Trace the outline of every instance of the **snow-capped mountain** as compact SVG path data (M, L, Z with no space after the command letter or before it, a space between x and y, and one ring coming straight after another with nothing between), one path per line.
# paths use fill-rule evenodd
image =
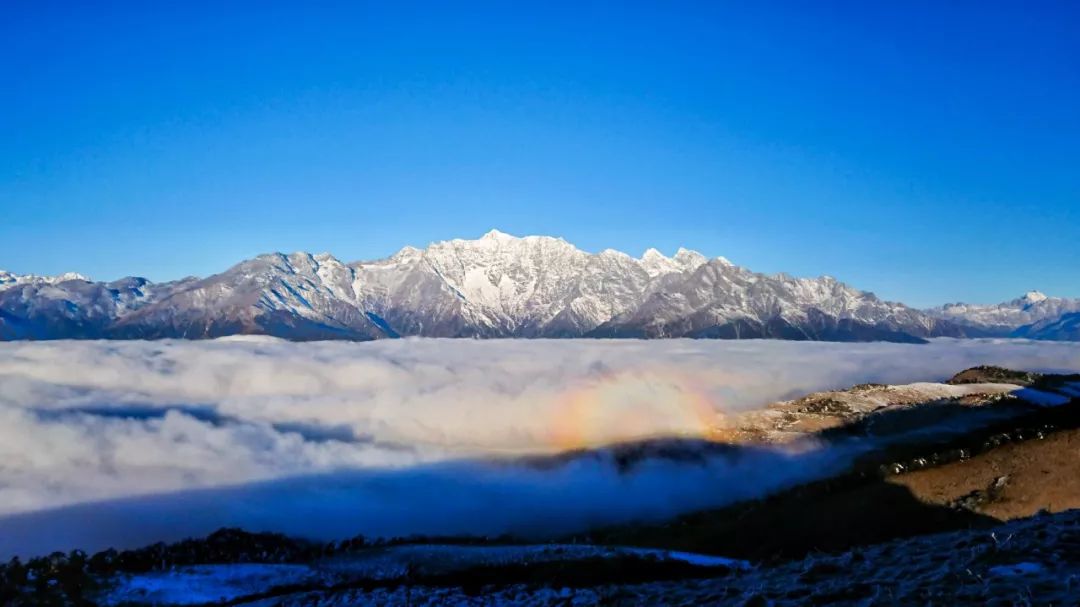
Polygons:
M537 236L518 238L493 230L478 240L457 240L435 243L424 250L407 248L387 260L352 264L360 283L357 290L364 293L363 305L383 318L400 333L410 335L503 337L580 336L618 315L634 309L663 276L694 270L706 261L702 255L683 250L670 259L651 249L640 260L610 249L594 255L582 251L562 239Z
M55 276L23 275L15 274L4 270L0 270L0 290L20 285L31 284L56 284L72 280L89 281L89 279L78 273L70 272Z
M882 301L872 294L855 289L827 276L812 279L755 273L717 258L690 270L669 274L657 280L640 303L628 312L614 316L590 333L601 336L748 338L767 338L854 341L872 340L911 341L917 338L946 335L961 336L955 328L901 304Z
M200 280L193 280L171 290L168 295L121 316L105 331L109 337L150 339L172 337L198 339L237 334L264 334L299 340L328 339L346 339L361 340L394 335L392 331L386 330L363 307L354 287L357 283L354 271L328 254L295 253L290 255L275 253L260 256L240 263L225 272Z
M79 274L69 273L56 276L17 275L0 270L0 340L21 339L94 338L106 337L109 327L118 319L181 288L193 279L164 283L152 283L143 278L129 277L110 282L94 282Z
M204 338L235 334L267 334L292 339L366 339L411 335L449 337L688 337L915 341L935 335L964 336L966 331L945 315L928 314L863 292L829 277L803 278L755 273L721 258L711 259L683 248L670 258L651 248L640 259L612 249L589 254L558 238L542 236L515 237L494 230L477 239L436 242L423 249L407 247L387 259L346 264L328 254L264 254L211 277L156 284L135 277L103 284L75 275L36 277L0 273L0 338Z
M998 336L1010 335L1015 333L1019 336L1027 336L1028 330L1020 331L1023 326L1039 324L1050 324L1067 314L1080 311L1080 299L1071 299L1048 296L1038 291L1030 291L1021 297L999 304L989 305L954 303L926 310L929 315L961 325L975 333Z

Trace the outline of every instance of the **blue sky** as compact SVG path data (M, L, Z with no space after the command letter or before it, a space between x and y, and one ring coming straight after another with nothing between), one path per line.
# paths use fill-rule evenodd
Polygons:
M104 280L131 273L157 279L214 273L245 257L272 250L329 251L346 260L382 257L407 244L479 235L494 227L510 233L559 235L589 251L612 247L636 254L653 245L668 253L683 245L762 271L810 275L827 273L883 296L918 305L960 300L994 302L1034 289L1080 297L1080 5L1074 2L995 2L533 3L94 3L15 2L0 20L0 268L37 274L76 270Z

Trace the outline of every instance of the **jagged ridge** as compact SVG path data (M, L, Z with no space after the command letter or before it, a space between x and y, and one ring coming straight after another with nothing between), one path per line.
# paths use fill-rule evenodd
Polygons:
M590 255L561 239L541 236L516 237L493 230L479 239L436 242L424 249L407 247L387 259L346 264L328 254L264 254L208 278L155 284L137 277L106 283L92 282L81 276L37 277L0 273L0 339L111 338L208 338L236 334L266 334L295 340L328 339L362 340L403 335L442 337L623 337L773 338L806 340L918 342L927 337L981 334L952 319L958 314L930 314L873 296L829 277L805 278L755 273L721 258L712 259L682 248L670 259L652 248L639 259L611 249Z

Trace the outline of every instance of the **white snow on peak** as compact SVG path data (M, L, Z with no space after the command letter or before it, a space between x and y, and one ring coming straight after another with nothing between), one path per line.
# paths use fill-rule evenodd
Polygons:
M482 236L482 240L510 240L515 239L515 237L506 233L500 231L496 229L492 229L486 233Z
M652 277L658 276L662 274L672 273L680 271L680 265L674 260L665 256L661 252L654 248L650 248L645 251L640 260L641 267Z
M412 246L406 246L401 249L389 259L392 261L400 263L411 263L419 260L422 256L423 252L422 250Z
M73 272L68 272L53 276L45 276L29 274L23 275L13 273L8 271L0 270L0 289L21 285L34 284L43 284L54 285L70 281L83 281L90 282L89 278L81 274Z
M397 308L411 309L424 324L413 329L427 332L433 324L464 318L482 333L502 334L508 331L541 330L553 323L573 334L592 328L640 304L657 286L654 281L663 276L690 272L709 262L705 255L681 248L672 259L651 248L640 259L610 248L594 254L579 249L562 238L535 235L518 237L493 229L476 240L456 239L432 243L423 249L407 247L387 259L349 264L356 272L354 290L366 308L382 316Z
M691 272L708 262L708 258L695 251L680 247L674 256L669 258L653 247L644 252L639 262L642 268L652 277L673 273L686 272Z
M705 264L709 260L699 252L680 247L677 251L673 259L682 271L692 271ZM717 258L722 260L724 258Z
M831 279L772 278L757 275L722 258L710 259L695 251L680 247L672 258L651 247L639 259L610 248L592 255L559 238L544 236L516 237L494 229L475 240L456 239L432 243L424 249L407 247L388 259L348 264L355 272L353 288L362 308L391 321L401 334L470 334L481 335L582 334L612 320L639 322L634 314L661 322L692 315L713 319L719 324L738 319L756 319L779 313L786 319L799 322L810 306L827 313L871 323L884 318L905 318L911 312L897 304L886 304ZM697 279L692 275L705 266L713 269ZM768 296L770 304L758 301Z
M1058 318L1064 314L1080 311L1080 299L1071 299L1056 297L1050 297L1039 291L1033 289L1020 297L1004 303L987 305L979 304L955 303L927 310L930 315L976 326L1012 329L1042 321Z

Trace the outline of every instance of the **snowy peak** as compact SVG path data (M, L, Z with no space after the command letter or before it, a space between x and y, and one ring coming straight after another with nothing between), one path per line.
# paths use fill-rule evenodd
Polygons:
M672 260L679 266L682 271L693 271L708 262L707 258L699 252L680 247ZM719 257L717 260L730 265L725 258Z
M89 278L81 274L74 272L67 272L65 273L51 277L45 277L46 281L56 283L70 281L79 281L90 282Z
M649 248L644 253L640 259L640 266L648 273L651 278L665 273L669 273L678 271L678 265L671 259L665 256L655 248Z
M0 270L0 289L17 285L38 284L43 284L54 285L70 281L75 281L90 282L89 278L81 274L73 272L68 272L53 276L43 276L30 274L24 275L17 274L4 270Z
M658 250L655 248L648 248L643 254L641 258L642 262L655 263L664 263L670 261L670 259L664 255Z
M683 272L692 272L709 261L705 256L697 252L680 247L674 257L669 258L653 247L645 251L640 260L640 265L650 276L655 277L665 274Z
M456 239L432 243L423 249L407 247L388 259L349 264L356 273L354 287L359 305L384 320L401 335L457 336L636 336L773 337L807 339L889 339L916 340L946 326L902 305L886 302L830 278L806 279L755 274L722 258L710 259L695 251L680 247L671 258L652 247L636 258L611 248L595 254L580 250L561 238L545 236L518 237L493 229L476 240Z
M494 229L473 240L459 239L433 242L423 249L406 246L390 257L381 260L356 262L350 265L356 267L368 267L415 262L423 259L440 271L445 269L453 273L449 266L472 265L494 266L521 263L544 264L553 271L566 266L580 267L588 263L590 259L618 259L624 262L631 261L652 276L695 270L710 260L699 252L680 247L673 257L668 257L655 248L650 248L638 259L615 249L606 249L596 254L584 252L562 238L537 235L519 237ZM731 262L719 256L715 261L730 266Z
M1049 299L1046 295L1038 291L1034 290L1026 293L1021 299L1023 301L1028 304L1033 304L1048 300Z
M431 243L422 253L428 260L435 260L456 257L493 260L497 259L510 260L539 256L575 255L586 255L581 251L561 238L545 236L533 236L517 237L496 230L492 230L476 240L456 239Z
M499 241L520 240L518 238L506 233L500 231L496 229L492 229L483 235L480 240L487 241Z
M949 304L925 311L930 315L982 330L986 335L1008 335L1025 327L1054 320L1065 314L1080 311L1080 299L1073 299L1050 297L1039 291L1033 289L1020 297L1003 303L990 305L958 303Z

